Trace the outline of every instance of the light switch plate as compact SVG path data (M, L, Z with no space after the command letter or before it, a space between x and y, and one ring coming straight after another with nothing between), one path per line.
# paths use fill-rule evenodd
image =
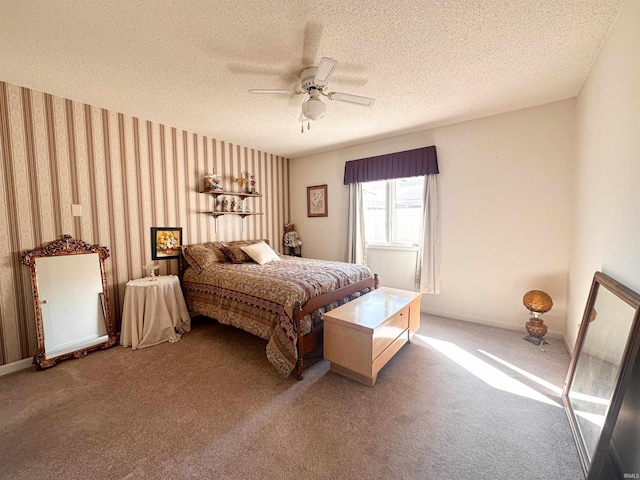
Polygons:
M72 204L72 216L77 217L78 217L82 216L82 206L79 204Z

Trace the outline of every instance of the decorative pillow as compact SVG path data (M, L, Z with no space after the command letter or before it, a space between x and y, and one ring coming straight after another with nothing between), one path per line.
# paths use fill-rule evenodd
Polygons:
M277 253L268 245L264 242L260 242L251 245L245 246L240 247L244 253L250 257L257 263L263 265L272 261L277 261L281 260Z
M236 264L253 261L245 252L243 252L240 245L227 245L222 247L223 252L228 260L229 261Z
M201 244L197 244L189 246L183 247L183 255L191 267L198 273L210 265L219 261L215 253L211 250Z
M213 252L216 257L218 262L227 262L228 260L223 250L225 244L221 242L211 242L203 244L202 245Z
M227 246L231 245L232 246L238 245L239 246L244 246L262 242L269 244L269 243L268 239L257 239L253 240L241 240L225 242L220 242Z
M241 247L250 245L261 242L264 242L264 240L240 240L236 241L227 242L223 243L222 250L226 256L228 260L235 264L247 262L251 262L252 260L241 248Z

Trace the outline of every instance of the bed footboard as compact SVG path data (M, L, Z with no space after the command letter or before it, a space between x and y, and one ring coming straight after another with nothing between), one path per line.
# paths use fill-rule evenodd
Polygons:
M379 284L378 275L374 273L374 276L361 281L310 299L303 305L296 303L294 310L294 322L298 336L297 349L298 356L296 368L297 376L297 380L302 380L302 373L304 366L304 357L323 346L323 327L315 328L312 322L312 331L306 335L302 335L301 321L303 317L322 307L366 289L377 289Z

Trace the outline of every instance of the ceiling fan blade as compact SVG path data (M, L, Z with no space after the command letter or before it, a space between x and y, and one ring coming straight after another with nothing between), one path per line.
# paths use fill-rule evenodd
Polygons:
M315 64L316 56L318 49L323 29L321 24L310 22L305 25L303 45L302 65L306 66Z
M252 89L248 90L249 93L258 94L273 94L292 95L301 94L306 92L294 90L285 90L265 89Z
M245 76L250 75L268 77L279 77L282 83L291 83L295 82L299 79L299 75L295 74L285 67L275 66L271 65L267 66L245 63L237 61L227 63L227 67L231 73Z
M325 86L328 82L336 67L338 62L332 59L327 57L323 57L320 61L314 80L314 83L318 86Z
M370 107L374 105L375 99L368 97L361 96L343 93L337 92L332 92L327 95L330 100L340 101L357 105Z

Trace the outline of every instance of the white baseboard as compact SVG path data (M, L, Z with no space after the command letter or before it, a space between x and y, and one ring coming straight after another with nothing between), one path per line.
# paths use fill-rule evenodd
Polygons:
M14 372L28 368L33 364L33 358L29 357L29 358L24 359L14 362L0 366L0 376L6 375Z
M430 310L421 310L421 312L426 314L431 315L474 323L495 327L511 330L521 331L526 335L525 322L521 325L517 325L508 323L503 323L469 316L436 311L428 309ZM549 330L546 335L547 337L557 339L562 339L566 346L567 342L563 333Z

